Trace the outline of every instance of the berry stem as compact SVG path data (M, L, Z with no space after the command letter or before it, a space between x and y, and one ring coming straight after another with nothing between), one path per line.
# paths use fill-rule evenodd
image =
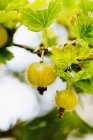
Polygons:
M69 80L67 82L66 89L70 89L69 90L71 89L71 84Z
M44 50L42 50L41 58L40 62L43 63L44 61Z
M44 42L45 48L46 50L48 47L48 37L46 28L44 28L43 31Z

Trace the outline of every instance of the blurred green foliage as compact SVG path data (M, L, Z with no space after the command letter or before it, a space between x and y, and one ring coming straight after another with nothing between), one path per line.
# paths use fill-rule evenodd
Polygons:
M54 109L52 112L45 116L40 118L38 118L27 124L22 127L15 127L13 132L15 137L19 140L66 140L67 137L69 133L75 129L78 129L77 134L80 134L78 135L82 136L88 133L93 133L93 128L92 128L85 123L85 122L80 119L76 113L77 112L66 112L63 118L61 119L60 120L57 116L57 111Z
M71 17L75 12L78 8L78 0L62 0L63 7L62 11L62 15L59 17L58 22L59 23L68 28L69 28L70 24L69 20L70 20Z

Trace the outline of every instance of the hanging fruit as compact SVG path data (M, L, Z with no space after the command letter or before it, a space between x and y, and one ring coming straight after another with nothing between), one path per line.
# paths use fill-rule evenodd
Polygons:
M52 64L48 62L38 62L31 64L28 68L26 72L27 81L31 84L32 84L38 87L46 87L50 85L55 81L56 77L56 73L53 67L54 67L53 64Z
M69 90L60 90L62 91L57 91L55 98L56 105L58 106L59 110L59 117L62 117L64 115L64 111L66 110L70 110L74 109L74 106L75 108L78 103L78 98L77 94L73 91Z

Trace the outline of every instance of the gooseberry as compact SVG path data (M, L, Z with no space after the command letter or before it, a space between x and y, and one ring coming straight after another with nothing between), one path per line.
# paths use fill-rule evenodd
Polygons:
M7 43L8 39L8 35L7 31L4 27L0 26L0 48L1 48Z
M56 105L58 106L59 110L59 116L60 118L62 114L62 117L64 115L64 111L66 110L70 110L74 109L74 108L78 103L78 97L76 93L74 92L76 91L66 90L60 90L62 91L57 91L55 98Z
M26 72L27 81L31 84L32 84L38 87L46 87L50 85L55 81L56 77L56 72L55 72L53 64L52 64L48 62L37 62L32 64L28 67L28 68Z

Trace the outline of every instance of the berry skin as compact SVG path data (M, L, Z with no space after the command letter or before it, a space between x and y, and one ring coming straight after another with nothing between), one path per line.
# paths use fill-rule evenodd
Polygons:
M74 108L78 103L78 98L77 94L73 91L69 90L64 90L60 91L57 91L55 98L55 101L58 107L58 108L62 108L66 110L70 110L74 109Z
M50 85L54 82L56 78L56 74L52 64L48 62L42 62L44 63L38 62L31 64L28 68L26 72L27 81L31 84L32 84L38 87L46 87Z
M8 34L6 29L1 26L0 27L0 48L1 48L7 43L8 39Z

